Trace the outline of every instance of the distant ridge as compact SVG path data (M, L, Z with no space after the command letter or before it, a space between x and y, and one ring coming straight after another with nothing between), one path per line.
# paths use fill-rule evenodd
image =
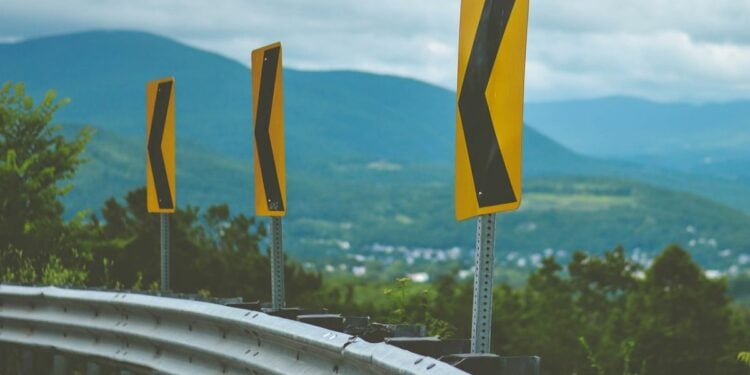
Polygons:
M346 242L354 251L374 242L408 246L472 247L472 222L456 223L452 215L455 120L455 93L417 80L349 71L312 72L284 69L289 214L289 246L295 254L313 261L332 251L331 260L347 256L330 243ZM74 100L55 117L70 135L87 122L99 130L85 152L90 162L81 167L67 201L68 215L83 208L99 209L108 197L121 197L128 191L145 184L145 85L148 80L166 76L176 77L177 169L177 207L229 203L234 211L252 215L251 120L250 74L248 68L232 60L147 33L126 31L93 31L0 45L0 79L26 82L30 92L38 97L49 87ZM750 248L750 238L741 230L750 224L750 217L739 211L676 189L691 191L737 206L748 203L750 189L739 181L709 180L687 173L672 173L651 165L591 157L572 151L534 129L537 125L549 132L544 116L529 115L546 105L552 119L564 119L554 104L529 104L524 137L525 198L520 212L503 216L499 240L505 250L531 255L547 248L586 249L597 253L621 242L627 249L658 250L669 243L690 241L684 227L691 225L700 228L701 234L738 253ZM725 268L732 260L718 257L716 248L691 248L703 263ZM602 147L620 141L617 135L601 138ZM632 180L648 181L668 188L655 188Z
M146 80L173 75L176 79L178 139L201 145L213 151L235 158L248 159L251 155L251 109L250 76L248 68L230 59L195 49L160 36L137 31L92 31L30 40L12 44L0 44L0 52L5 58L0 61L0 77L26 82L31 92L39 95L48 88L54 88L63 95L73 98L73 104L61 111L58 120L65 122L89 122L99 128L125 135L139 137L143 136L144 88ZM284 69L287 134L291 162L322 157L332 158L353 157L452 162L455 114L454 93L436 86L411 79L349 71L313 72ZM555 155L555 162L563 154L572 159L572 154L527 128L528 147L542 149Z
M526 105L525 118L545 134L578 152L605 157L629 157L645 155L665 156L672 162L675 155L693 155L695 163L707 156L718 158L736 157L750 158L750 101L737 101L722 103L691 104L687 103L659 103L628 97L609 97L589 100L573 100L543 103L530 103Z

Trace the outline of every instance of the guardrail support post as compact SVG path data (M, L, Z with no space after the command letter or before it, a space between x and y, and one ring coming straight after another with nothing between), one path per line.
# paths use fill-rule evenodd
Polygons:
M89 362L86 366L86 375L99 375L101 372L101 368L97 363Z
M55 354L53 357L53 375L64 375L68 374L68 363L67 358L63 355L59 354Z
M2 373L9 372L9 368L10 366L8 362L8 360L10 348L3 344L0 344L0 373Z
M284 282L284 260L282 242L282 217L271 217L271 237L272 237L270 254L271 270L272 304L272 308L277 309L285 307Z
M29 350L24 350L22 354L21 373L24 374L34 374L34 355L33 351Z
M491 345L491 332L493 301L493 284L495 237L495 214L488 214L477 217L477 229L475 255L475 273L473 290L471 353L490 353Z

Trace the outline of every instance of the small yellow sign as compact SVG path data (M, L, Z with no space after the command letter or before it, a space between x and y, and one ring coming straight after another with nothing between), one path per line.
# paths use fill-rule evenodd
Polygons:
M149 213L173 213L175 209L175 120L174 109L175 102L174 87L175 79L171 77L148 82L146 88L146 121L147 155L146 177L147 185L147 208Z
M529 0L462 0L459 33L455 179L456 219L461 220L480 215L517 209L521 203L523 103L527 29Z
M283 78L282 65L282 50L279 42L254 50L251 55L253 100L254 134L255 211L257 216L269 216L280 217L286 215L286 190L284 140Z

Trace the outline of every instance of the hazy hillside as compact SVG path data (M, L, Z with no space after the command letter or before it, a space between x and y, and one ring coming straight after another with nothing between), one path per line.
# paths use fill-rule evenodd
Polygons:
M498 248L511 258L498 261L516 266L521 259L528 266L541 254L551 251L564 258L577 249L599 252L620 244L630 251L636 250L646 260L665 245L676 242L690 248L698 260L709 267L725 269L737 263L740 256L750 252L750 235L744 228L750 227L750 217L704 198L653 187L628 180L607 178L530 177L524 185L524 202L519 212L501 215L498 230ZM404 246L410 249L429 248L445 250L456 246L464 249L458 259L465 261L473 242L473 221L457 223L453 217L452 175L443 164L375 162L353 157L325 164L313 163L314 168L288 168L289 208L285 229L287 246L296 257L315 262L365 263L354 259L354 255L375 245ZM178 205L206 206L215 203L230 202L236 212L252 213L252 181L249 163L213 154L195 147L179 147L178 152L178 166ZM86 152L90 162L84 166L74 182L76 186L67 200L71 208L81 209L112 196L121 196L128 190L143 184L144 153L132 151L139 149L140 141L100 130Z
M129 136L145 137L145 84L147 80L170 75L176 77L176 99L177 133L179 141L192 143L231 157L246 159L252 155L250 71L237 62L147 33L98 31L37 39L15 44L1 44L0 77L27 83L30 92L38 95L48 88L54 88L62 94L73 99L73 104L61 111L58 120L63 122L90 123L98 128ZM452 163L455 127L455 97L453 92L414 80L349 71L313 72L285 69L285 116L289 158L292 163L320 159L340 159L348 157ZM533 174L561 169L584 169L579 164L597 164L564 149L538 134L532 127L526 127L525 135L535 157L527 159L527 172Z
M166 39L140 32L93 32L36 39L16 44L0 45L0 78L26 82L31 93L40 93L49 88L54 88L64 95L73 99L73 104L61 111L58 120L79 122L83 120L103 129L114 130L119 134L145 136L145 84L149 80L172 75L176 77L178 140L198 139L218 150L222 148L233 155L250 154L242 145L250 144L248 139L243 142L235 136L243 125L249 126L249 77L245 68L220 57L190 48Z
M179 164L192 166L178 171L179 190L187 203L204 204L214 196L226 201L247 203L247 190L221 179L218 190L234 189L232 193L204 194L205 176L218 174L215 160L223 155L228 165L244 165L228 159L249 160L252 145L249 70L237 62L185 46L155 35L137 32L105 32L101 31L42 38L16 44L0 45L0 52L9 58L0 60L0 77L26 82L29 90L38 96L49 87L73 99L73 103L61 111L56 120L66 123L89 123L99 130L88 151L91 163L83 168L78 185L83 187L70 198L74 208L95 206L109 195L121 195L127 187L142 183L142 173L137 172L145 162L140 148L144 135L144 93L146 80L169 75L176 76L178 156ZM440 165L444 174L452 170L455 111L453 92L413 80L355 72L304 72L287 69L285 75L287 150L290 169L350 161L371 162L379 160ZM574 154L528 127L525 131L525 172L527 176L558 174L598 174L612 169L612 164ZM107 189L88 183L104 176ZM183 179L191 181L190 176L197 176L194 183L182 183ZM133 166L124 166L126 155Z
M61 112L61 121L79 121L83 119L103 129L129 135L142 136L144 132L144 93L146 80L173 75L176 80L178 138L182 141L191 140L214 151L238 158L249 158L251 142L251 95L249 70L237 62L188 47L158 36L136 32L90 32L34 40L17 44L0 45L0 54L5 57L0 63L0 77L27 82L33 94L52 86L77 103ZM433 160L451 158L454 110L451 93L420 82L390 77L351 72L302 72L285 69L285 100L289 154L292 161L306 158L305 151L314 150L316 155L339 156L354 153L387 158Z
M473 242L473 223L453 220L452 171L455 113L453 92L413 80L355 72L308 72L286 69L285 74L285 100L289 198L288 234L290 249L307 259L350 257L341 247L359 251L380 243L413 247L470 248ZM70 213L83 208L99 208L104 200L145 184L144 93L146 80L168 75L176 76L178 149L177 204L181 206L229 202L235 210L252 213L250 71L239 63L153 35L135 32L88 32L0 46L0 78L26 82L33 94L52 87L74 100L58 117L71 135L85 122L99 129L85 153L91 161L82 167L67 202ZM522 211L501 218L500 248L527 256L547 249L568 251L581 248L599 252L619 243L648 254L671 242L696 240L694 251L707 265L727 269L744 252L750 253L750 239L741 233L750 223L748 216L704 198L632 182L634 178L673 188L698 192L736 206L750 209L750 189L740 181L715 179L708 181L688 172L667 172L658 166L591 158L572 151L534 130L533 125L525 127L524 148L525 200ZM607 137L601 143L613 142L617 138ZM686 235L688 227L699 228Z
M725 103L691 104L681 103L659 103L638 99L622 97L527 104L525 114L526 120L538 124L541 131L576 151L599 156L623 156L643 154L668 154L680 152L713 152L719 150L727 154L735 153L746 156L750 154L750 102L745 101Z
M626 180L602 178L529 178L524 189L524 202L520 211L499 216L497 248L501 251L498 262L516 265L521 258L527 266L549 253L565 258L575 250L585 250L597 253L621 244L628 252L638 254L646 261L667 244L678 243L691 250L695 257L707 266L725 270L750 256L750 234L745 230L750 224L750 218L743 213L686 193L679 193ZM428 252L417 249L440 249L447 253L452 245L464 249L463 255L468 257L474 242L474 221L456 223L452 218L452 184L436 182L410 185L408 191L392 185L376 184L362 190L342 189L343 196L317 195L321 200L302 200L297 204L307 212L290 214L288 221L293 243L310 250L305 255L309 260L345 258L351 257L351 249L369 248L374 244L408 247L400 256L402 262ZM335 205L337 201L352 202L352 205ZM398 253L380 256L400 258ZM395 196L403 199L388 199Z
M107 130L95 129L96 133L84 152L84 157L89 161L82 166L73 181L75 187L66 198L66 207L69 215L84 209L100 209L104 201L111 197L123 197L125 193L137 187L145 185L145 168L146 158L145 149L141 139L117 134ZM182 207L189 205L205 207L210 204L229 202L235 210L252 211L252 180L251 167L248 162L229 158L195 145L182 142L177 149L177 205ZM80 125L68 125L65 130L66 134L73 134L80 129Z
M750 101L723 103L691 104L681 103L658 103L632 98L613 97L601 99L526 104L525 118L542 132L575 151L591 155L624 158L675 169L722 175L726 177L749 177L750 173L746 166L750 164Z

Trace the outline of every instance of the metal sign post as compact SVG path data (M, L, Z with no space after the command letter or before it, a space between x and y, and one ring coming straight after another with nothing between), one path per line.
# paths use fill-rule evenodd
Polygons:
M255 210L257 216L271 216L271 246L269 252L271 271L271 284L272 308L279 309L285 307L284 262L282 242L282 218L286 213L286 190L284 138L283 87L282 50L280 43L274 43L252 51L251 57L254 123L254 142Z
M284 259L282 243L282 217L272 217L271 224L271 235L272 239L270 252L272 292L272 308L279 309L285 307L284 282Z
M495 243L495 213L478 216L477 223L475 257L475 274L473 290L473 302L471 348L471 353L490 353L491 341L491 325L492 321L494 257Z
M160 224L161 240L161 256L160 289L162 292L166 292L170 290L169 279L169 255L170 245L169 214L162 213L160 216L161 226Z
M492 310L495 237L495 213L519 209L522 196L522 151L524 79L529 0L461 0L458 57L458 77L456 105L455 212L457 221L477 217L471 351L475 353L491 353Z

